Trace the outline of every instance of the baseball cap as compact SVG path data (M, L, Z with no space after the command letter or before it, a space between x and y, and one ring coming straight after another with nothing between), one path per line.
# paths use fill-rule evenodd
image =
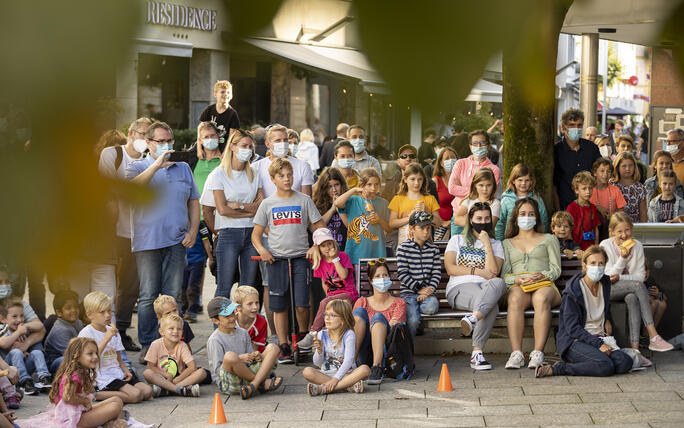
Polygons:
M409 218L409 225L414 226L416 225L423 226L431 224L433 220L433 215L425 211L414 211Z
M222 296L218 296L211 299L207 305L207 313L210 318L217 318L218 316L226 305L230 305L231 303L230 299Z
M315 245L320 245L324 242L330 240L334 240L334 239L330 230L326 227L322 227L314 231L313 236L312 234L313 241Z
M414 151L413 152L416 156L417 154L417 148L409 144L405 144L398 149L397 154L398 155L400 155L403 151L408 150Z

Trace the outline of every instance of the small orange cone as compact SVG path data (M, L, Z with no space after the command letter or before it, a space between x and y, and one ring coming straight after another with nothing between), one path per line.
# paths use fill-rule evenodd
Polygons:
M215 393L211 412L210 417L209 424L224 424L228 422L226 418L222 403L221 396L219 393Z
M444 392L453 391L454 389L451 382L450 377L446 363L443 363L439 380L437 390L437 392Z

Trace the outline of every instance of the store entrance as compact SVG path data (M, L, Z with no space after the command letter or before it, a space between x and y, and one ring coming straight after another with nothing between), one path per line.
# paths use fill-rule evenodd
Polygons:
M174 129L188 129L189 117L189 58L144 54L140 53L138 57L138 117L145 116L166 122Z

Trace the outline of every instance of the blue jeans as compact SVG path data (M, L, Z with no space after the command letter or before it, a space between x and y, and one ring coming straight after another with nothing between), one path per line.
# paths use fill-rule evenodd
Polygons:
M631 357L620 351L614 351L608 356L597 348L583 342L575 341L566 352L562 362L554 364L553 369L554 375L587 376L604 377L616 374L624 374L632 368L633 361Z
M220 296L229 297L235 275L239 265L240 280L238 284L254 286L258 266L258 262L250 260L252 256L259 256L251 241L251 235L254 228L226 228L220 230L218 240L216 252L217 272L217 283L216 296Z
M434 295L429 296L419 303L417 300L418 294L414 293L405 293L400 296L406 303L407 325L410 331L412 338L415 338L416 332L420 324L421 316L424 315L433 315L437 313L439 308L439 302L436 296Z
M138 338L142 346L149 346L154 339L157 328L157 321L153 306L154 300L161 294L173 296L180 304L184 269L186 265L186 250L180 243L172 246L154 250L148 250L135 252L136 261L140 283L140 290L138 308Z
M194 316L198 314L200 306L199 301L203 287L204 275L206 264L206 259L198 262L188 264L184 269L184 274L182 288L182 307L187 308L187 312Z
M37 343L28 348L29 354L25 359L23 352L18 349L13 349L8 352L5 360L9 365L17 367L19 374L19 382L31 378L31 374L35 372L39 377L45 375L50 376L43 352L43 346L39 343Z
M373 355L371 343L371 330L372 326L379 322L385 326L389 335L390 328L389 323L385 316L380 312L375 313L371 320L369 320L368 311L364 308L355 308L352 315L359 317L365 324L365 335L360 346L357 358L358 365L367 364L369 367L373 365ZM383 349L383 355L386 350L386 345Z
M63 356L61 357L59 357L52 362L49 366L49 369L50 373L54 375L57 371L60 365L64 358Z

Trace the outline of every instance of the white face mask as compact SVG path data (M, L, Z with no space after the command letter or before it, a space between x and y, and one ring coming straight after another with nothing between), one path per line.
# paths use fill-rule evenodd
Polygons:
M593 281L599 281L603 276L605 272L605 267L603 266L587 266L587 276Z
M137 139L133 141L133 147L136 152L140 153L144 153L147 149L148 148L146 140L142 139Z
M2 299L12 294L12 288L10 284L1 284L0 287L0 299Z
M238 153L237 151L236 158L241 162L245 162L252 158L252 151L251 149L243 148L238 148Z
M534 228L536 224L536 218L534 217L518 217L517 219L517 223L520 229L525 231L530 230Z
M289 151L289 146L287 142L279 142L273 144L273 148L272 151L273 155L277 157L282 158L287 156Z
M202 142L203 146L208 150L215 150L218 146L219 142L218 139L211 139L207 138L209 139L203 139Z
M289 144L289 148L292 156L296 156L296 153L297 155L299 145L297 144Z
M453 168L453 167L457 161L457 159L453 158L452 159L448 159L444 160L443 165L445 169L447 172L451 172Z
M349 141L352 145L356 154L362 153L365 149L365 140L363 139L353 139Z
M680 150L679 145L677 144L666 144L666 146L665 150L671 154L672 155L673 155L677 154Z
M606 158L607 159L611 157L612 151L610 145L605 145L600 147L599 146L599 151L602 157Z

